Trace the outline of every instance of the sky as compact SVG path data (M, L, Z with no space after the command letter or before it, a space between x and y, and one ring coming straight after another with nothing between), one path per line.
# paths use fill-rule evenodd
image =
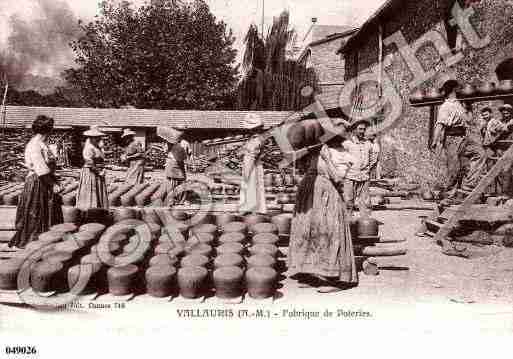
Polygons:
M327 25L345 25L358 26L386 1L383 0L251 0L206 0L215 16L225 21L232 29L237 40L235 46L239 51L239 59L243 50L243 38L248 27L252 23L261 24L262 4L265 1L265 22L266 26L272 23L272 17L278 15L284 9L289 10L291 15L291 23L297 31L299 39L303 37L311 25L312 17L318 17L318 24ZM0 44L5 42L9 32L8 20L11 15L16 14L22 18L29 19L37 14L39 0L0 0ZM98 8L96 0L54 0L67 3L79 19L86 21L90 20L97 14ZM141 4L146 0L131 0L135 4Z

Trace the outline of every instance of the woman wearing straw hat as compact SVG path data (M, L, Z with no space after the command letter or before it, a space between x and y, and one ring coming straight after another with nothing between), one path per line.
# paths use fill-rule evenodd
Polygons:
M326 293L335 292L356 285L358 281L350 227L350 216L346 208L346 204L342 195L345 177L356 159L343 147L342 143L347 137L346 132L347 122L339 118L334 124L339 133L318 149L311 151L305 159L308 164L305 176L299 186L294 216L292 221L288 261L290 275L317 287L319 292Z
M133 185L143 183L144 177L145 154L141 144L135 140L135 132L129 129L125 129L121 137L123 144L125 148L125 153L122 155L121 160L126 163L127 163L129 167L126 174L125 183Z
M105 177L104 158L104 154L99 146L100 140L106 135L95 126L91 126L89 130L84 132L84 135L87 139L82 153L85 162L83 167L81 173L77 195L77 203L76 207L82 210L87 210L93 208L99 208L108 209L108 197Z
M55 159L48 147L47 141L49 134L53 131L54 119L44 116L38 116L32 125L34 135L25 148L25 166L29 169L17 209L15 222L16 233L9 243L10 247L24 248L28 243L37 239L39 234L47 231L52 226L63 222L63 217L61 205L59 198L54 192L54 187L56 184L56 179L54 175L55 167Z
M254 134L244 146L243 152L242 179L240 193L240 201L239 210L243 213L259 213L263 214L267 212L264 184L264 176L263 165L260 158L263 144L262 140L258 134L263 129L263 123L261 119L256 117L247 117L244 121L243 126Z

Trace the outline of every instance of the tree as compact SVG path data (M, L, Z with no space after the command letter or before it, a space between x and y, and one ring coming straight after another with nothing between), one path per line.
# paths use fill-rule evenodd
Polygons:
M260 36L257 26L252 24L249 28L244 40L245 46L245 51L243 59L244 78L238 86L238 96L237 105L240 110L250 109L255 110L298 110L311 102L311 96L303 97L300 90L305 86L315 87L315 74L312 70L308 70L296 61L287 58L287 49L295 35L295 31L289 28L289 11L283 11L280 16L273 19L273 23L265 39Z
M93 22L82 26L84 35L72 44L78 68L66 70L64 75L69 85L79 90L87 105L99 107L120 107L128 104L140 108L169 109L217 109L229 107L233 92L237 82L238 68L234 66L237 51L233 49L234 37L224 22L216 20L203 0L186 1L168 0L153 1L136 9L127 1L119 3L113 0L107 0L100 3L101 15Z

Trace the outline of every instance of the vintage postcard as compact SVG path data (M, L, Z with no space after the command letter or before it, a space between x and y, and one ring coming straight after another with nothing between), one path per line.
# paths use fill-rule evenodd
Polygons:
M497 348L496 340L512 335L513 322L513 2L504 0L281 0L0 0L0 358L34 358L110 356L204 355L254 355L272 347L291 355L333 355L342 346L344 355L400 355L405 345L416 358L447 345L442 355L489 356L476 347ZM314 346L313 338L324 339L331 344Z

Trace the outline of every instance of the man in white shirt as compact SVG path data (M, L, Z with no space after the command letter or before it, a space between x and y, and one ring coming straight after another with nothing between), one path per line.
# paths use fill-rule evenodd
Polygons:
M352 213L353 209L357 206L361 214L368 215L370 211L371 205L369 190L370 184L370 171L376 164L378 159L378 155L375 151L374 145L370 141L366 139L366 131L370 124L367 120L360 120L351 125L353 133L349 140L343 141L343 146L355 160L354 164L350 168L347 173L344 183L344 196L349 212Z

